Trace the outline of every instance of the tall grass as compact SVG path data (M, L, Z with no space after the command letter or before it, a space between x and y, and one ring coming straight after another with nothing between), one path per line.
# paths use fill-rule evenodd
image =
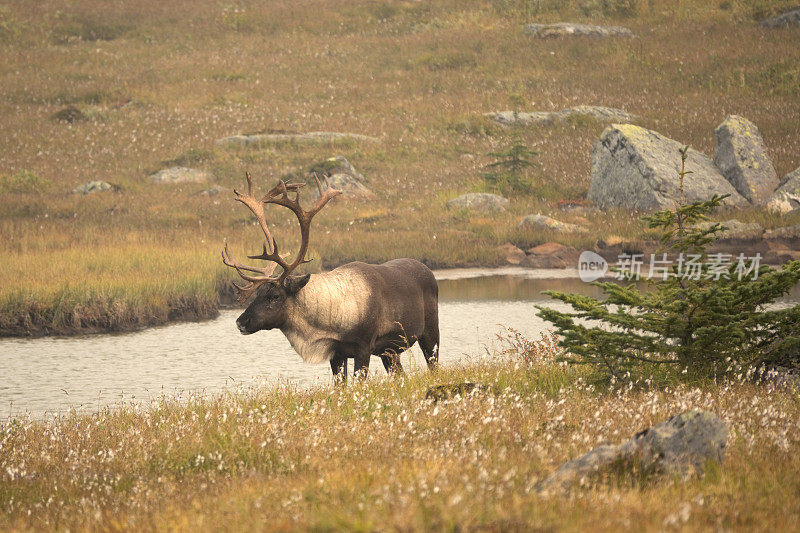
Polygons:
M92 414L69 414L48 420L9 419L0 424L0 529L217 529L434 530L471 529L508 530L553 529L611 531L623 529L792 529L799 518L796 504L800 416L796 390L743 376L719 383L679 384L660 390L645 383L619 390L591 384L591 376L554 363L546 344L512 342L510 348L496 358L442 369L437 374L413 373L398 379L379 377L347 387L299 390L289 384L275 388L248 388L220 395L161 399L149 405L122 405ZM728 423L729 439L722 465L711 465L704 479L639 479L621 474L610 483L575 491L569 498L539 496L535 485L562 463L604 442L621 442L637 432L690 408L714 411ZM431 403L424 395L430 385L465 381L485 383L498 391Z

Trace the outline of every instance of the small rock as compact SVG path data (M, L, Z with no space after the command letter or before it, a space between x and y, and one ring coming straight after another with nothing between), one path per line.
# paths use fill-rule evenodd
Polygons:
M788 213L800 208L800 167L792 172L783 177L774 193L767 203L766 206L769 210L783 214Z
M154 183L203 183L214 179L214 176L209 172L202 170L183 167L172 167L160 171L150 176L150 181Z
M744 223L735 219L731 219L719 223L728 228L717 233L716 236L721 240L760 240L764 233L764 228L760 225L756 223ZM706 229L711 227L714 223L712 222L705 222L695 225L699 229Z
M443 400L451 399L457 397L464 397L471 395L482 393L487 393L496 394L499 392L493 387L488 385L469 382L464 383L440 385L429 388L426 393L426 398L436 402Z
M72 192L75 194L81 194L86 195L99 192L112 191L118 191L119 187L108 182L99 180L91 181L77 187Z
M530 268L561 268L576 267L578 263L579 253L575 248L558 243L552 242L548 242L532 248L527 251L527 255L521 265Z
M523 32L529 35L540 38L547 38L571 36L586 37L608 37L612 36L627 37L635 37L635 35L630 29L619 26L600 26L561 22L563 23L545 24L529 24L524 26Z
M764 239L771 239L794 240L800 239L800 225L780 227L773 230L769 230L764 233Z
M680 200L678 173L681 165L680 151L683 145L656 132L630 124L611 124L603 133L594 146L592 156L590 189L587 197L600 209L619 206L645 211L656 209L673 209ZM745 207L749 204L722 175L710 159L705 155L690 148L685 170L692 172L684 181L685 199L687 203L707 200L715 194L731 194L722 205L733 207Z
M81 110L74 106L70 105L62 109L51 116L51 119L55 121L68 123L83 122L88 120L88 118Z
M216 141L217 146L247 148L270 145L291 144L313 145L332 144L351 141L378 142L377 138L364 135L338 132L326 132L295 133L280 133L236 135L223 138Z
M498 250L502 253L504 257L506 262L513 265L518 265L524 261L526 257L525 252L516 246L510 243L506 243L498 247Z
M730 115L715 130L716 145L714 162L726 178L744 198L755 204L763 204L767 202L779 183L774 167L766 152L763 140L755 124L743 117Z
M487 193L467 193L451 200L446 203L447 209L465 209L481 211L495 212L504 211L509 203L508 199L498 195Z
M693 410L674 417L660 424L636 434L628 441L619 445L602 445L563 465L536 487L538 491L548 493L565 491L576 485L590 483L593 477L608 473L615 467L628 464L649 473L687 478L693 475L702 475L709 461L720 463L723 458L727 440L727 424L714 414L706 411Z
M623 110L600 106L581 105L554 112L522 112L506 111L485 113L487 117L503 125L510 125L514 124L523 126L534 125L548 125L564 121L576 117L586 117L601 122L629 123L637 120L636 116Z
M765 19L760 22L760 27L771 28L781 28L791 26L800 26L800 7L789 11L777 16Z
M584 233L588 231L580 226L573 224L562 222L553 218L539 214L532 214L524 217L519 223L519 227L537 230L553 230L562 233Z
M196 196L216 196L222 193L227 193L231 189L217 185L216 186L200 191Z
M344 157L340 155L335 157L329 158L323 162L316 164L310 169L307 181L314 182L315 175L319 178L322 185L322 189L326 190L327 186L324 179L327 178L328 182L334 188L343 191L342 197L353 199L372 199L377 196L361 182L367 181L363 175L356 171L349 161ZM318 197L318 192L315 186L315 193Z

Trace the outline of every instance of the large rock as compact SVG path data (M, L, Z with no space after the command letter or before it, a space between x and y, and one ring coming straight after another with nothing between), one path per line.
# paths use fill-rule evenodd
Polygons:
M98 192L115 191L119 190L119 187L108 182L100 180L88 182L77 187L71 191L75 194L81 194L86 195L96 193Z
M504 211L509 203L509 200L501 196L488 193L468 193L455 198L446 203L447 209L463 209L493 212Z
M545 24L528 24L523 27L523 32L529 35L540 38L547 38L573 36L584 37L608 37L612 36L627 37L634 37L635 35L630 29L619 26L601 26L562 22L563 23Z
M532 248L527 251L527 255L520 265L530 268L561 268L576 267L578 263L579 253L575 248L558 243L552 242L548 242Z
M588 197L599 208L621 206L644 211L656 209L674 208L680 200L679 183L679 172L681 165L680 151L683 145L656 132L630 124L613 124L606 129L594 146L591 165L591 180ZM711 160L705 155L690 148L685 170L693 172L684 179L685 201L690 202L707 200L714 194L731 194L722 204L732 207L743 207L749 204L720 173Z
M789 11L775 17L765 19L760 22L760 26L767 28L780 28L790 26L800 26L800 7Z
M309 172L308 181L313 182L315 175L321 180L323 192L327 187L325 180L334 188L343 191L342 197L353 199L370 199L375 198L375 194L361 182L366 181L362 174L356 171L350 162L342 155L330 158L313 166ZM318 196L318 192L315 187L315 191Z
M552 230L561 233L583 233L587 231L585 228L575 224L566 223L545 215L537 214L532 214L524 217L519 223L519 227L524 228L538 230Z
M788 213L800 208L800 167L794 171L786 175L780 182L778 187L767 203L766 206L769 210L783 214Z
M710 461L720 463L723 458L727 440L727 428L725 422L711 412L694 410L674 417L662 423L634 435L630 440L619 445L602 445L563 465L536 487L541 492L553 492L564 491L576 485L590 484L593 479L614 472L619 474L618 469L625 466L634 467L641 472L686 478L692 475L702 475L706 466Z
M487 117L501 124L508 125L548 125L566 121L572 118L581 117L590 118L599 122L629 123L637 120L636 116L623 110L602 106L581 105L554 112L522 112L506 111L486 113Z
M743 117L730 114L715 130L716 144L714 162L725 177L744 198L755 204L763 204L767 202L779 183L774 167L766 152L763 140L755 124Z
M179 183L204 183L213 180L214 176L210 172L203 170L184 167L173 167L161 170L150 176L150 181L154 183L166 184Z
M239 148L262 147L260 146L287 144L314 145L336 144L351 141L377 142L377 138L359 134L336 132L322 132L294 133L276 133L235 135L219 139L215 142L218 146Z
M767 209L773 212L781 214L787 214L799 209L800 209L800 196L781 191L775 193L765 205Z

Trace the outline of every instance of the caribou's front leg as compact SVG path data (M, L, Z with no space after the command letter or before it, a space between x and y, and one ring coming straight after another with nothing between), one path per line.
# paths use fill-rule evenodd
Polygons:
M342 385L346 384L347 378L347 359L345 356L335 355L330 361L331 368L333 376L334 384L338 385Z
M368 351L365 356L364 354L355 356L354 365L354 378L361 379L366 379L368 374L369 364L371 355Z

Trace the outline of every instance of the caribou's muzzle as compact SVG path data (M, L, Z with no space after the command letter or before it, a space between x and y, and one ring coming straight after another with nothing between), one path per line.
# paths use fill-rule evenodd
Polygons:
M255 332L249 331L248 331L245 325L241 320L237 320L236 324L241 334L245 335L249 335Z

